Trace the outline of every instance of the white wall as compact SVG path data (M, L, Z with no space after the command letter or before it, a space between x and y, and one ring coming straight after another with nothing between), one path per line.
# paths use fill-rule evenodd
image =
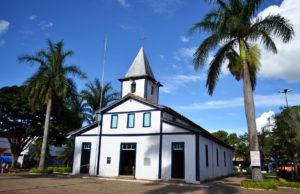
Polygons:
M145 84L145 79L136 79L138 80L134 80L136 84L136 92L134 94L144 98ZM126 96L129 93L131 93L131 85L132 81L130 80L126 81L123 81L122 84L122 97Z
M97 175L96 170L97 167L96 162L97 164L98 147L99 137L97 136L76 136L75 139L75 146L74 155L73 166L73 170L72 174L79 174L80 172L81 155L82 145L83 142L90 142L91 144L90 166L89 171L89 175L93 175L93 176Z
M154 108L152 107L137 101L133 99L129 99L127 100L121 104L116 107L111 109L111 110L108 111L108 113L119 112L136 111L147 110L153 110Z
M146 98L151 101L157 103L158 103L159 87L151 81L149 80L147 81L146 92L147 90ZM151 90L152 86L154 88L153 93L153 95L151 95Z
M186 182L190 182L192 183L196 181L195 160L195 135L165 135L163 136L162 145L162 179L165 180L171 180L171 165L172 157L171 159L172 147L172 142L184 142L185 170L184 168L185 174L185 180Z
M153 111L153 107L148 106L134 100L129 99L119 106L109 111L110 114L104 114L103 117L103 121L102 126L103 134L125 134L146 133L159 133L160 131L160 111L158 110ZM134 127L132 128L127 128L127 121L128 113L124 113L124 112L129 111L137 111L137 108L139 112L134 112L135 118ZM151 126L149 127L143 127L143 114L146 112L150 112L151 116ZM118 117L118 123L117 128L111 128L111 120L112 114L117 111Z
M144 136L135 137L130 136L120 137L113 136L115 137L103 136L102 138L101 151L100 168L99 170L100 176L110 177L114 177L119 176L120 152L120 147L121 143L136 143L136 175L135 173L137 179L143 179L158 180L158 164L159 142L159 136L157 135L155 136ZM144 166L144 158L150 158L150 166ZM107 157L111 157L111 164L107 164Z
M199 141L199 146L200 155L199 153L200 160L199 158L200 164L200 181L213 179L219 177L226 176L232 173L232 160L230 156L232 157L232 150L218 144L211 140L204 137L200 136ZM209 146L208 147L208 168L206 165L206 156L205 145ZM217 162L216 149L218 149L219 161L219 165L218 167ZM226 165L225 167L224 158L224 150L226 154Z

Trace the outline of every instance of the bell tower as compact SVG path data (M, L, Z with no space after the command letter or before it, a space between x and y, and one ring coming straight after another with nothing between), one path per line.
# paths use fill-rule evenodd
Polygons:
M131 65L127 73L124 78L119 79L120 82L121 80L121 96L123 97L127 95L129 93L131 93L144 98L153 102L158 103L159 93L159 89L162 85L161 86L160 82L156 81L143 47L139 50L139 51L137 55Z

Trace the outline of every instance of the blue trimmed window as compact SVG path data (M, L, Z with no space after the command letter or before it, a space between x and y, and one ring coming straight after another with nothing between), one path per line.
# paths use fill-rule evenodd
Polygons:
M127 128L134 128L135 115L133 114L128 114L127 121Z
M111 115L111 128L117 128L118 122L118 115Z
M149 111L148 113L144 113L143 116L143 127L150 127L151 125L151 114Z

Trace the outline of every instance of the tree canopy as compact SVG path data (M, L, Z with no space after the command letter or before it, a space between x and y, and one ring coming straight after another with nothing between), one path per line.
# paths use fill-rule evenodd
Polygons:
M13 87L4 87L0 89L0 137L6 137L9 141L13 158L12 168L15 168L17 159L20 155L34 139L34 138L42 135L42 124L44 119L44 115L41 111L37 111L33 112L29 104L28 99L25 92L25 87L11 86Z

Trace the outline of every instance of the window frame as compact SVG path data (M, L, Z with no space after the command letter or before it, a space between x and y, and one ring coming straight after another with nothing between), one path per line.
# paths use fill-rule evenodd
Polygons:
M217 167L219 167L219 151L217 147L216 149L216 153L217 163Z
M145 127L151 127L151 112L147 112L143 113L143 127L147 128ZM149 126L146 126L145 123L145 115L148 114L149 114Z
M111 123L110 128L113 129L119 128L118 127L118 115L116 114L112 114L111 117ZM117 126L113 127L113 118L116 117L116 125Z
M135 126L135 114L134 113L130 113L128 114L127 115L127 128L134 128ZM132 114L133 118L133 126L129 126L129 119Z
M224 150L223 154L224 152L224 167L228 166L226 164L226 152Z
M209 158L208 151L208 146L209 145L205 144L205 150L206 162L206 166L208 169L209 165L209 159L208 156Z

